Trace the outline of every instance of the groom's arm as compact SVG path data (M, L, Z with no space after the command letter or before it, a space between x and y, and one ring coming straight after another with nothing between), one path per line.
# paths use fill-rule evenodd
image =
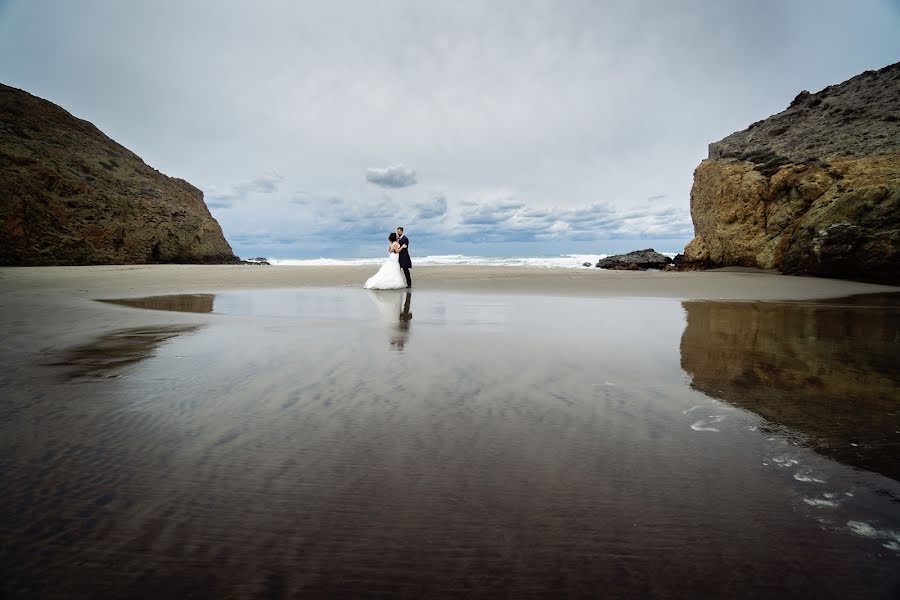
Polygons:
M406 239L406 243L402 244L400 248L401 250L409 248L408 247L408 238L403 237L405 238L402 239Z

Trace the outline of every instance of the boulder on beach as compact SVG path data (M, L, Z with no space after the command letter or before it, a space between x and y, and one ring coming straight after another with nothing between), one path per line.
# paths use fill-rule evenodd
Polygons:
M672 259L650 248L642 250L633 251L626 254L609 256L599 260L595 267L613 270L629 270L662 269L672 262Z
M0 240L0 264L16 266L165 263L239 263L204 201L202 191L182 179L168 177L144 163L141 158L113 140L89 122L77 118L55 104L18 89L0 84Z

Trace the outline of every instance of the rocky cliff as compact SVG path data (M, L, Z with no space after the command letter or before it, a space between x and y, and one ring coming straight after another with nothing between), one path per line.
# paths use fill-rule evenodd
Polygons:
M91 123L74 117L57 105L0 83L0 256L0 265L57 265L147 263L224 263L237 261L216 220L210 214L200 190L183 180L166 176L145 164L142 159L102 133Z
M789 273L900 283L900 66L899 62L877 71L868 71L841 84L828 87L817 93L801 92L784 111L710 145L708 158L696 168L691 196L691 212L696 234L685 250L685 261L702 267L745 266L777 269Z

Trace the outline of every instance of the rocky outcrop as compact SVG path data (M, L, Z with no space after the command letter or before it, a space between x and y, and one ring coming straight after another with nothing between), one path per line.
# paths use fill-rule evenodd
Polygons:
M696 236L685 249L685 266L747 266L779 270L789 273L900 283L900 81L900 62L877 71L870 71L814 94L802 91L784 111L710 145L708 158L696 168L691 196L691 211Z
M63 265L145 263L230 263L238 260L206 205L201 191L182 179L167 177L144 163L139 157L111 139L90 123L74 117L59 106L0 83L0 260L1 265Z
M896 332L900 330L900 296L894 294L879 296L865 296L818 303L720 302L684 301L687 325L681 339L681 367L691 378L691 386L705 394L764 417L770 431L782 431L795 440L799 438L820 453L858 468L879 472L900 482L900 452L896 451L900 419L900 356L896 351Z
M662 269L672 262L672 259L650 248L642 250L633 251L626 254L609 256L598 261L595 267L613 270L629 270Z

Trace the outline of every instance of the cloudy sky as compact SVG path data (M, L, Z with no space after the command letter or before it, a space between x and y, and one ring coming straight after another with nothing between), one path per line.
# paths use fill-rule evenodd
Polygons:
M542 254L619 251L645 247L677 252L692 235L688 203L693 169L706 154L707 144L783 109L802 88L813 91L900 59L900 4L899 0L619 1L586 0L469 2L260 0L256 1L0 0L0 81L48 99L96 125L159 170L198 185L237 253L245 257L375 256L384 252L383 237L398 224L406 225L415 254Z

